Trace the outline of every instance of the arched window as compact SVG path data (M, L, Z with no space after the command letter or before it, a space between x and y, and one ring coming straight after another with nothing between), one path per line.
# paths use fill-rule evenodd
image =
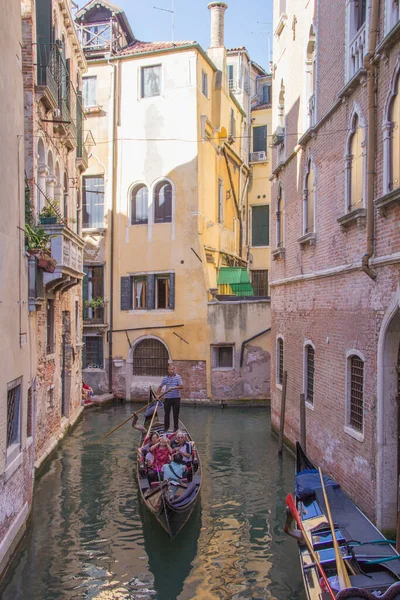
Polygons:
M148 224L148 189L144 184L136 186L132 191L131 198L131 224Z
M281 186L279 186L277 205L276 216L276 239L278 248L284 248L284 202L283 191Z
M313 26L310 26L309 37L307 46L306 67L306 83L307 105L308 127L314 126L316 121L315 100L315 34Z
M363 206L363 158L362 137L362 133L358 116L356 114L354 122L354 130L351 138L350 145L351 164L350 171L350 186L349 211L364 207Z
M133 376L163 376L167 374L169 356L168 351L162 342L154 338L146 338L139 342L135 347L133 353Z
M37 213L40 213L45 204L46 180L48 173L45 148L42 138L39 138L37 152L38 161L37 170L37 184L38 188L36 194L37 194L36 209Z
M315 175L311 159L308 162L308 168L305 182L304 195L304 204L303 202L304 210L303 218L304 228L304 234L311 233L315 232Z
M156 185L154 193L154 223L171 222L172 220L172 186L170 182L163 180L165 181L161 181Z
M390 170L389 183L389 192L400 187L400 134L399 130L400 120L400 72L397 77L397 83L392 101L390 113L391 128L390 161L389 166Z
M350 429L362 434L364 427L364 360L359 354L351 353L347 359L347 424Z

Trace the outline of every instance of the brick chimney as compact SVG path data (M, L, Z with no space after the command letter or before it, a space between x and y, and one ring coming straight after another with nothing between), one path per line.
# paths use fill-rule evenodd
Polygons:
M208 8L211 13L211 39L210 48L219 48L224 47L224 15L225 11L228 7L227 3L220 1L215 1L208 4Z

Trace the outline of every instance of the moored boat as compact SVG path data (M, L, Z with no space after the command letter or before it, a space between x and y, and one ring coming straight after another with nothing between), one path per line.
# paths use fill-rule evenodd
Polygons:
M201 486L201 468L200 457L190 434L183 423L179 421L180 429L186 436L187 441L191 443L192 453L191 470L188 477L176 484L166 481L156 481L150 482L143 458L138 451L137 472L140 493L145 506L155 517L170 537L174 538L189 519L199 498ZM156 432L162 435L164 428L162 423L156 422L151 425L148 433ZM147 434L143 433L140 448Z
M291 494L287 499L287 505L291 508L285 528L288 533L299 539L299 555L306 595L308 600L325 600L335 597L339 600L400 600L400 556L395 549L393 541L387 540L341 489L339 484L327 476L323 476L323 484L319 472L308 458L299 444L296 444L296 455L295 503ZM337 545L342 558L335 556L333 536L329 523L329 508L331 514ZM288 531L290 522L294 516L297 520L299 529L294 532ZM343 575L348 583L344 588L341 584Z

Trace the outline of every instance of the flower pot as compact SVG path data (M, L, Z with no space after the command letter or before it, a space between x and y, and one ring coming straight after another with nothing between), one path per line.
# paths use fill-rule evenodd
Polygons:
M48 217L42 216L39 215L39 217L40 223L44 225L55 224L57 223L57 216L52 216Z
M53 273L55 270L56 265L54 259L53 259L49 256L50 257L46 257L40 256L42 257L37 257L37 267L49 273Z

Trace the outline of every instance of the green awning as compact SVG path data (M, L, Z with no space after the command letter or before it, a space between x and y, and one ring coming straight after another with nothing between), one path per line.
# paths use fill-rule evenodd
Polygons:
M218 274L218 278L217 282L218 286L224 286L226 289L221 289L221 293L230 295L245 296L253 296L253 289L250 280L249 273L246 268L236 267L221 267Z

